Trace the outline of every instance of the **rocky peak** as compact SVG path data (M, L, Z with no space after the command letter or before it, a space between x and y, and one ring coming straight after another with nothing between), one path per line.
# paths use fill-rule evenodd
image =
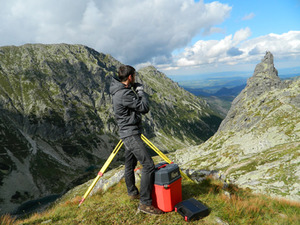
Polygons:
M181 167L206 170L216 170L220 171L228 178L240 186L250 188L254 191L287 198L300 201L299 193L300 189L299 181L300 177L299 157L300 141L300 79L288 80L281 81L274 66L272 53L267 52L263 60L256 66L253 77L249 78L246 87L237 97L233 102L230 110L213 137L200 146L181 150L176 152L176 161L183 164Z
M274 61L273 56L271 52L267 51L264 57L259 64L256 65L253 76L248 79L247 85L243 91L235 98L229 111L226 117L222 122L219 128L219 131L229 130L227 129L240 130L247 129L260 122L263 117L257 116L250 119L249 114L250 109L248 106L258 99L260 99L258 105L255 107L263 107L260 111L269 111L273 108L268 106L264 104L268 99L270 94L284 89L289 87L292 81L281 81L278 75L278 72L274 65Z
M153 65L149 65L149 66L144 67L139 70L143 71L154 72L158 72L158 71Z
M281 87L282 83L279 77L278 76L278 72L274 65L274 63L273 56L271 52L267 51L264 57L259 64L257 64L252 77L248 79L246 89L243 91L247 92L249 98L250 97L256 97L267 91L269 91L273 88Z
M264 57L258 65L256 66L253 77L258 78L258 77L267 78L278 80L279 79L277 70L274 66L274 62L272 53L268 51L267 51Z
M153 65L149 66L139 69L138 72L140 74L151 74L151 76L155 79L167 79L169 82L169 80L165 74L159 71L153 66L151 66Z

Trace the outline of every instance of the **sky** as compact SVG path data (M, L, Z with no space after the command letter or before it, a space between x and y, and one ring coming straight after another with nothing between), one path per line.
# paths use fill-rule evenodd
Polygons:
M92 48L99 52L111 55L122 63L131 65L138 69L144 66L153 65L160 71L168 75L204 75L229 71L254 71L255 65L261 61L267 50L273 54L276 68L300 67L300 0L222 0L218 1L202 0L198 1L194 0L92 0L0 0L0 46L14 45L18 46L29 43L57 44L55 43L81 44Z

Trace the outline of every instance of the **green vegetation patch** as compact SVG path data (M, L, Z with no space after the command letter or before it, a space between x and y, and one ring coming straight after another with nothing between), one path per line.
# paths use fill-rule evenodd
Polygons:
M247 189L241 189L233 185L224 188L223 182L208 178L199 184L191 183L183 179L182 188L182 193L183 199L194 198L200 201L206 205L211 209L209 216L197 221L192 221L188 224L218 224L221 222L231 224L292 224L297 224L299 216L299 203L269 198L263 195L254 195ZM137 211L139 200L133 201L128 198L124 181L122 181L105 192L99 191L98 193L88 197L79 209L77 206L85 190L81 189L77 194L72 193L69 197L57 202L44 212L32 215L25 219L15 220L14 224L30 225L43 223L58 224L137 224L187 224L180 214L175 211L156 216L141 213ZM4 216L0 219L9 221L9 216Z

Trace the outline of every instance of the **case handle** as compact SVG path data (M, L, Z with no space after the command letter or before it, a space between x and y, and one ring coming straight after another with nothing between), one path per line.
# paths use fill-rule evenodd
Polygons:
M158 170L167 166L167 164L164 164L160 166L156 169Z

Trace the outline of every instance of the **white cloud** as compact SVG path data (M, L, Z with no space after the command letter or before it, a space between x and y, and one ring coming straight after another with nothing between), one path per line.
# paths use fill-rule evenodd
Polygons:
M244 20L250 20L254 18L255 16L255 15L252 11L251 13L246 15L241 19Z
M263 36L247 41L240 46L252 55L262 54L266 51L270 51L274 54L276 54L279 58L282 57L286 57L300 55L300 31L289 31L291 32L280 34L270 34Z
M230 58L226 52L231 51L232 54L234 49L236 53L240 51L237 46L238 44L246 39L250 36L251 32L249 28L245 28L240 30L236 32L234 36L230 35L226 36L223 40L213 40L205 41L201 40L197 42L190 48L186 48L184 52L180 55L178 60L176 64L179 66L190 66L194 65L195 66L203 64L208 64L222 62L226 62Z
M283 58L299 57L300 47L300 31L292 31L282 34L271 34L251 39L251 32L250 28L239 29L235 34L228 35L220 40L200 40L191 46L187 47L195 36L204 35L209 35L217 33L226 33L226 27L217 26L229 17L232 8L225 4L214 2L206 4L202 1L196 3L192 0L133 0L129 1L117 0L104 1L92 0L25 0L0 0L0 46L7 45L19 45L27 43L57 43L84 44L100 52L107 53L124 63L135 65L144 65L153 64L162 70L172 70L190 67L198 68L199 67L214 68L226 65L233 65L256 61L261 59L266 50L271 51L276 59ZM250 19L254 17L254 13L250 13L243 18Z
M205 41L201 40L195 43L192 47L186 48L184 52L178 55L174 62L174 68L198 66L209 65L212 67L219 67L223 65L234 65L240 63L244 63L256 61L262 58L266 51L271 51L277 60L284 58L286 59L300 56L300 31L291 31L287 33L279 34L271 34L247 40L251 34L249 27L238 31L233 36L229 35L221 40L211 40ZM170 70L171 65L167 65L168 70Z
M251 36L251 32L250 28L246 27L248 28L242 29L240 30L235 33L233 39L233 43L231 44L235 45L238 45L240 42L245 40Z
M170 59L173 50L184 47L191 41L194 36L206 31L217 32L218 30L214 26L221 23L229 16L231 9L228 5L217 2L206 4L201 1L196 3L192 0L133 0L129 1L117 0L106 1L86 0L25 0L0 0L0 33L1 37L0 45L20 45L26 43L59 43L64 42L73 44L77 43L87 45L98 51L110 54L123 62L132 64L148 62L159 63L159 59Z

